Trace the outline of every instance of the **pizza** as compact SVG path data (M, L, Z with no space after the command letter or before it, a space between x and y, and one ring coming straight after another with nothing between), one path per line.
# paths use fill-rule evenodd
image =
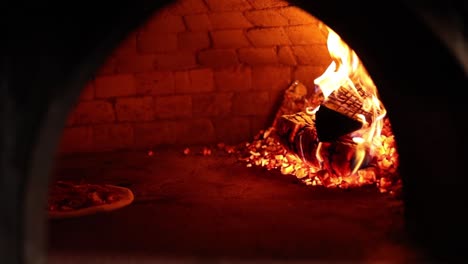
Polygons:
M126 206L132 203L134 199L134 196L131 190L127 188L108 184L81 184L59 181L49 187L48 208L48 212L49 218L55 219L58 218L68 218L77 217L99 213L112 211Z

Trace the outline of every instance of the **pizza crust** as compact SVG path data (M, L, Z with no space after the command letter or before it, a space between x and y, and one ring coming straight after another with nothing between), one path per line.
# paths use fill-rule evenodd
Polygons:
M130 189L123 187L111 185L102 185L112 191L115 195L119 197L116 201L109 203L99 205L95 205L88 207L83 208L64 211L55 210L53 211L48 210L49 219L54 219L73 218L78 217L95 214L103 212L108 212L116 210L121 208L127 206L133 202L134 198L133 192Z

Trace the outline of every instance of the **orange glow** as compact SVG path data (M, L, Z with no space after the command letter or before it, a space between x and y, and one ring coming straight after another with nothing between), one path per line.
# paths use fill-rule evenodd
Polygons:
M304 108L304 114L308 115L311 120L315 120L315 114L322 105L362 123L362 127L332 142L320 142L314 139L304 140L304 134L294 134L295 140L293 149L284 144L275 125L257 135L254 141L237 147L236 153L240 155L241 160L247 162L248 167L255 165L278 170L283 174L294 175L308 185L345 188L373 184L377 186L381 192L392 192L401 186L401 182L397 173L398 163L398 156L395 142L390 123L386 115L386 111L378 95L377 88L355 52L332 30L327 27L328 32L327 47L333 61L320 77L314 80L315 90L319 95L312 99L315 104ZM347 101L343 105L342 100L347 100L352 98L352 104ZM306 150L313 149L315 153L308 154ZM313 130L308 136L313 138Z
M369 114L368 118L364 115L360 113L355 113L353 117L357 120L362 122L363 126L360 130L353 132L352 136L353 140L356 144L356 153L357 159L353 168L351 174L355 174L362 164L367 152L373 153L375 149L381 147L380 137L383 125L383 119L386 115L386 111L383 105L378 98L377 88L372 80L355 52L332 30L328 28L328 33L327 46L333 61L323 74L319 77L315 79L314 83L320 88L325 98L324 104L326 104L330 95L341 90L345 90L358 100L361 104L362 111Z

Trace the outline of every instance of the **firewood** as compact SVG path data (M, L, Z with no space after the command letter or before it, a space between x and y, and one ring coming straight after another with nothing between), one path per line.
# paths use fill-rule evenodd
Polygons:
M365 168L372 165L373 158L370 154L370 148L363 146L359 146L354 142L350 136L346 135L333 142L322 142L320 147L319 154L323 162L323 167L332 174L339 177L346 177L352 174L353 170Z
M276 123L275 128L282 141L286 144L289 145L294 142L297 132L306 126L314 126L314 116L303 112L300 112L295 114L289 115L284 115L279 118Z
M343 115L332 110L325 110L326 114L329 118L327 121L332 123L336 122L336 125L327 125L326 130L336 126L338 131L325 131L331 134L320 137L316 124L315 116L301 112L293 115L285 115L280 118L275 128L281 144L294 153L303 160L316 167L320 167L320 161L317 157L317 149L320 141L321 145L319 154L324 162L323 167L335 176L344 176L349 175L358 164L356 163L361 160L359 155L363 155L367 159L362 165L366 165L369 161L367 150L358 149L356 144L348 134L348 130L353 131L361 127L362 124ZM343 124L345 129L340 128Z

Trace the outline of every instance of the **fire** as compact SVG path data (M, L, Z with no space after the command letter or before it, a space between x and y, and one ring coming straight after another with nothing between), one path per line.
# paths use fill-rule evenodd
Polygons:
M332 30L327 27L328 33L327 45L332 61L322 75L315 79L313 95L308 95L307 88L297 81L286 91L283 103L272 126L256 136L253 142L242 144L234 149L226 147L227 152L239 155L240 160L247 162L247 167L256 166L279 170L283 174L294 175L308 185L345 188L373 184L382 192L398 190L401 184L397 171L398 165L398 157L395 141L385 107L379 99L377 88L356 53ZM321 107L326 107L342 114L362 124L360 128L332 141L321 141L317 136L315 125L315 116Z
M345 90L357 98L362 104L362 110L368 113L371 120L367 120L366 116L362 114L356 114L356 118L363 123L363 128L353 133L352 140L357 144L356 149L357 160L351 174L355 174L362 164L367 153L373 155L374 150L381 147L380 137L384 122L384 118L386 115L386 111L383 105L378 98L377 88L364 67L357 55L334 31L327 27L328 33L327 46L333 61L322 75L315 79L314 83L319 87L323 94L325 102L334 91Z

